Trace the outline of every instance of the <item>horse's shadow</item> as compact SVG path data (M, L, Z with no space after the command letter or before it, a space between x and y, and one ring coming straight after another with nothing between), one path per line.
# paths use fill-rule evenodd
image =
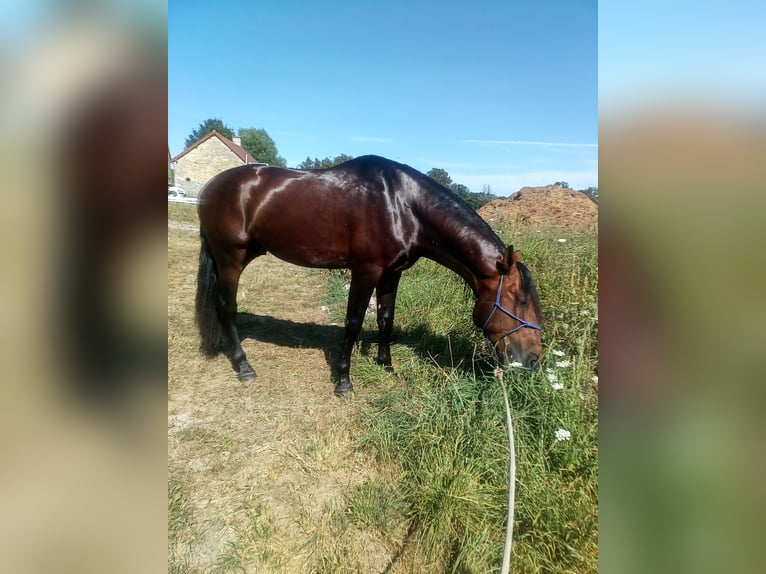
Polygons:
M310 322L300 323L264 315L257 315L241 311L237 316L237 327L241 342L248 338L261 342L298 349L304 348L323 350L326 361L331 370L331 377L334 384L338 380L337 361L341 348L343 333L343 327L335 325L324 325Z
M297 322L244 312L237 314L237 327L241 340L250 339L261 342L298 349L303 348L322 350L331 374L331 380L335 385L339 379L337 362L340 355L344 332L344 327L337 325L327 325L308 322ZM422 324L403 330L395 327L391 344L403 344L413 349L421 358L431 361L444 368L452 368L465 371L474 371L476 366L472 361L476 344L467 337L458 334L447 336L434 333L428 325ZM363 329L357 342L357 347L362 355L369 356L374 345L377 354L378 330Z

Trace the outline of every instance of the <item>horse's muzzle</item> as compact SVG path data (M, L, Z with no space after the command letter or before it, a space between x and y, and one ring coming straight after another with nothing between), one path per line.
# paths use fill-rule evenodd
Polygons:
M538 354L533 352L528 352L522 357L520 357L509 348L506 352L503 362L504 366L516 366L516 367L530 370L538 368L540 365L540 358Z

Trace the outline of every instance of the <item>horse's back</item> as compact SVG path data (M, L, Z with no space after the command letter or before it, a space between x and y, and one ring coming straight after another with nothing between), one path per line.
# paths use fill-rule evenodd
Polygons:
M206 226L223 230L232 241L249 242L255 251L268 251L283 259L301 265L324 267L353 267L363 261L384 264L403 249L401 233L393 233L394 212L397 203L393 197L400 186L394 162L373 156L365 156L334 167L320 170L296 170L267 166L240 166L218 174L209 182L201 195L200 218L204 230ZM402 228L401 215L397 214L398 226ZM414 223L403 228L414 231Z
M379 156L369 155L358 157L333 167L311 170L305 170L259 165L244 165L228 169L214 176L205 186L200 196L200 203L222 203L227 201L239 201L240 194L246 190L257 201L284 191L289 192L282 194L286 200L293 200L295 196L306 197L314 196L318 199L330 199L340 208L345 208L345 200L357 201L364 200L375 202L380 199L379 195L386 189L386 182L396 178L400 169L405 166Z

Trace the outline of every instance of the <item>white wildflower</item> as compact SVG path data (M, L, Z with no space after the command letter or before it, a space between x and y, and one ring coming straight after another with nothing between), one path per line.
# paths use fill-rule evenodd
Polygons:
M564 360L562 361L558 361L555 363L556 367L563 368L569 367L572 364L570 360Z
M562 244L566 242L567 240L563 238L560 238L556 241L558 241L558 243Z
M565 356L565 353L563 351L559 350L553 350L552 353L555 356L561 357Z
M593 375L592 378L592 382L596 384L598 384L598 377L597 375Z
M546 373L547 378L550 383L554 383L558 381L558 376L553 372L549 369L548 369Z
M555 431L555 437L556 441L566 441L571 439L571 432L565 429L561 428L560 428Z
M523 366L523 364L522 363L518 361L515 361L509 364L509 366L513 368L519 368Z
M328 308L330 307L322 305L324 306L321 306L321 311L326 312L330 309Z
M564 386L563 383L552 383L550 387L554 390L563 390Z
M586 309L587 310L582 310L581 313L582 316L590 316L590 311Z

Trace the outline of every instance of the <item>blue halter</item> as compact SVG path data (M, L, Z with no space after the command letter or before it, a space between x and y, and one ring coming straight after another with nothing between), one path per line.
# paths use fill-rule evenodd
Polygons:
M485 331L487 326L497 310L499 310L508 316L518 321L520 324L511 330L505 333L499 337L497 342L523 328L526 327L538 330L542 330L541 326L527 321L519 317L515 314L506 309L500 304L502 292L502 287L505 275L501 275L495 301L491 312L484 323L482 330ZM490 351L496 362L500 362L496 349L496 344L492 345L485 333L485 340Z

